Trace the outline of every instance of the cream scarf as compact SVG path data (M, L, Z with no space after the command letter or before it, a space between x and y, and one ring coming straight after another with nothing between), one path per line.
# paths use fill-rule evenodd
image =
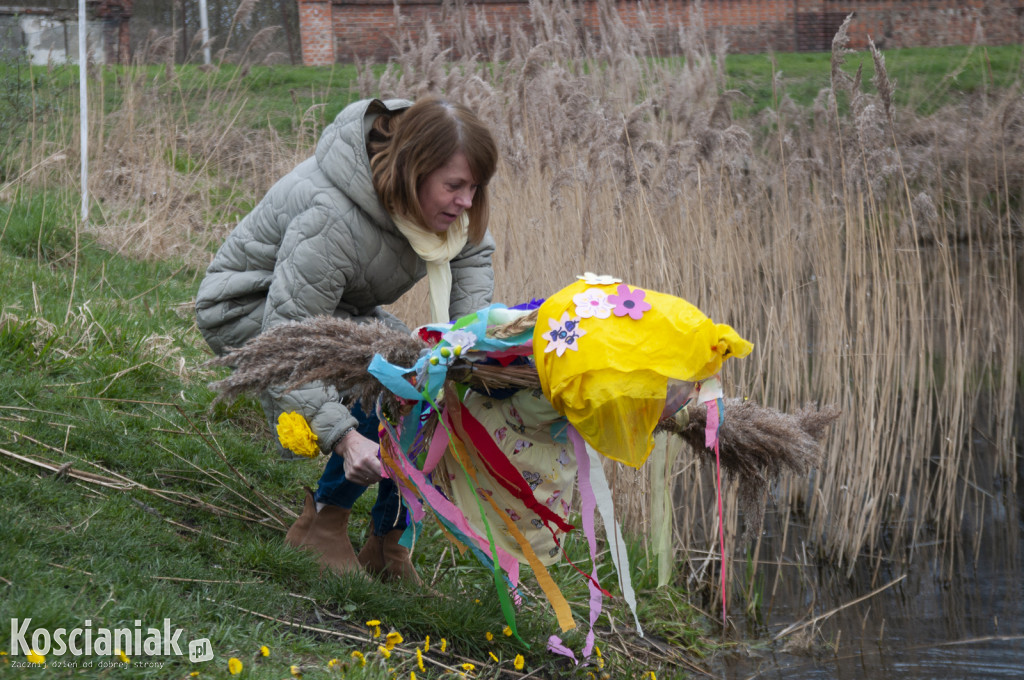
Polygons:
M450 320L449 310L452 280L450 261L461 252L467 243L469 221L467 213L463 213L446 232L436 233L400 216L391 216L400 231L407 239L418 256L425 261L429 288L429 299L432 323L446 323Z

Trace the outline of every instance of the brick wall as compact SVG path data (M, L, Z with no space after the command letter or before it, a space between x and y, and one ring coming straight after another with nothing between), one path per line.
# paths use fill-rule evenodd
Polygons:
M881 48L967 44L979 39L985 44L1015 44L1024 41L1024 0L703 0L703 23L709 36L724 32L732 52L797 51L827 51L833 36L848 14L855 14L850 30L851 47L864 48L870 36ZM396 10L406 26L422 25L428 20L441 31L446 47L453 46L453 31L444 28L452 22L440 0L298 0L303 59L306 65L321 65L363 58L385 63L394 51L391 40L397 33ZM613 0L620 19L628 26L638 26L645 20L655 30L652 51L668 55L675 51L679 25L693 26L697 17L694 0ZM491 26L508 30L512 25L530 29L528 0L467 0L474 14L480 12ZM599 25L598 3L593 0L578 1L582 30L596 31Z

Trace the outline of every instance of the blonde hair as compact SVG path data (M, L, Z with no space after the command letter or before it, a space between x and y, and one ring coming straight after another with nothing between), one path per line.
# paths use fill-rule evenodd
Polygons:
M462 152L466 157L474 180L479 185L467 214L469 219L469 242L480 243L487 229L489 213L487 185L495 172L498 160L497 145L487 126L466 106L434 97L428 97L419 100L406 110L392 114L384 114L375 119L367 144L369 153L374 187L383 205L389 213L407 218L422 226L428 223L422 212L418 196L418 186L425 177L446 163L455 153Z

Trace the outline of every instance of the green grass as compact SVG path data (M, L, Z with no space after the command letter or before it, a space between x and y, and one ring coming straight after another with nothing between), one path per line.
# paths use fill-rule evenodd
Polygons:
M105 670L106 677L182 677L199 668L202 677L226 677L229 658L242 660L245 678L286 678L292 665L302 666L305 678L340 677L327 663L339 658L348 677L383 678L416 670L414 651L430 636L429 658L450 666L474 662L481 677L491 677L523 653L528 671L544 665L546 674L584 677L588 668L574 671L544 650L547 638L558 626L531 578L524 579L532 594L517 615L520 634L529 647L501 634L505 622L495 597L492 576L471 558L456 557L438 530L430 524L415 556L421 575L434 577L439 597L362 580L321 576L313 558L282 544L290 519L282 508L298 509L302 485L316 485L320 464L277 459L259 405L252 398L215 406L207 383L220 375L202 367L207 355L192 322L190 304L198 274L174 262L141 262L111 254L73 233L76 198L66 194L42 193L0 206L0 300L0 495L5 548L0 554L0 650L11 651L9 620L32 618L30 630L82 627L90 620L92 628L161 627L164 619L183 629L182 642L209 637L216 658L195 667L184 657L138 657L124 669L109 657L50 657L49 678L92 674L82 663L116 663ZM669 607L645 590L642 559L635 574L645 602L643 611L655 631L696 657L709 654L708 626L679 593ZM669 665L607 652L603 660L618 678L640 673L645 665L667 678L678 672ZM586 586L570 567L554 570L581 626L585 621ZM401 632L405 640L388 660L382 659L364 621L372 619ZM599 627L631 620L619 599L607 602ZM372 493L357 503L352 537L364 535ZM567 545L575 560L586 568L585 544L577 539ZM562 636L576 649L583 647L580 629ZM9 671L26 660L17 655L0 662ZM356 666L351 652L364 652L368 666ZM52 666L61 661L78 661L77 669ZM417 677L440 677L437 667ZM144 661L159 661L161 667L141 668Z
M967 98L1006 88L1017 82L1024 64L1024 50L1019 46L977 47L960 46L939 48L911 48L896 50L882 50L890 80L896 83L895 101L902 108L908 108L922 114L930 114L945 105L960 102ZM785 93L800 106L811 105L821 90L830 87L830 67L831 53L812 53L742 54L730 55L726 58L727 88L742 91L749 99L745 106L736 108L737 116L749 115L769 106ZM852 75L862 67L865 92L875 92L871 80L875 72L874 63L869 52L863 51L847 56L844 70ZM780 75L781 91L772 92L772 75Z

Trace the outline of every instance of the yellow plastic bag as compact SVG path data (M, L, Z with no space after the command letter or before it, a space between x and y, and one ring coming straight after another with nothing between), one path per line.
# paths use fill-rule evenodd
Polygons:
M534 357L545 396L575 427L590 445L607 457L640 468L653 447L652 433L664 410L669 380L700 381L716 374L727 357L745 357L754 347L727 324L716 324L693 305L675 296L637 288L603 277L577 281L548 298L539 310L533 338Z

